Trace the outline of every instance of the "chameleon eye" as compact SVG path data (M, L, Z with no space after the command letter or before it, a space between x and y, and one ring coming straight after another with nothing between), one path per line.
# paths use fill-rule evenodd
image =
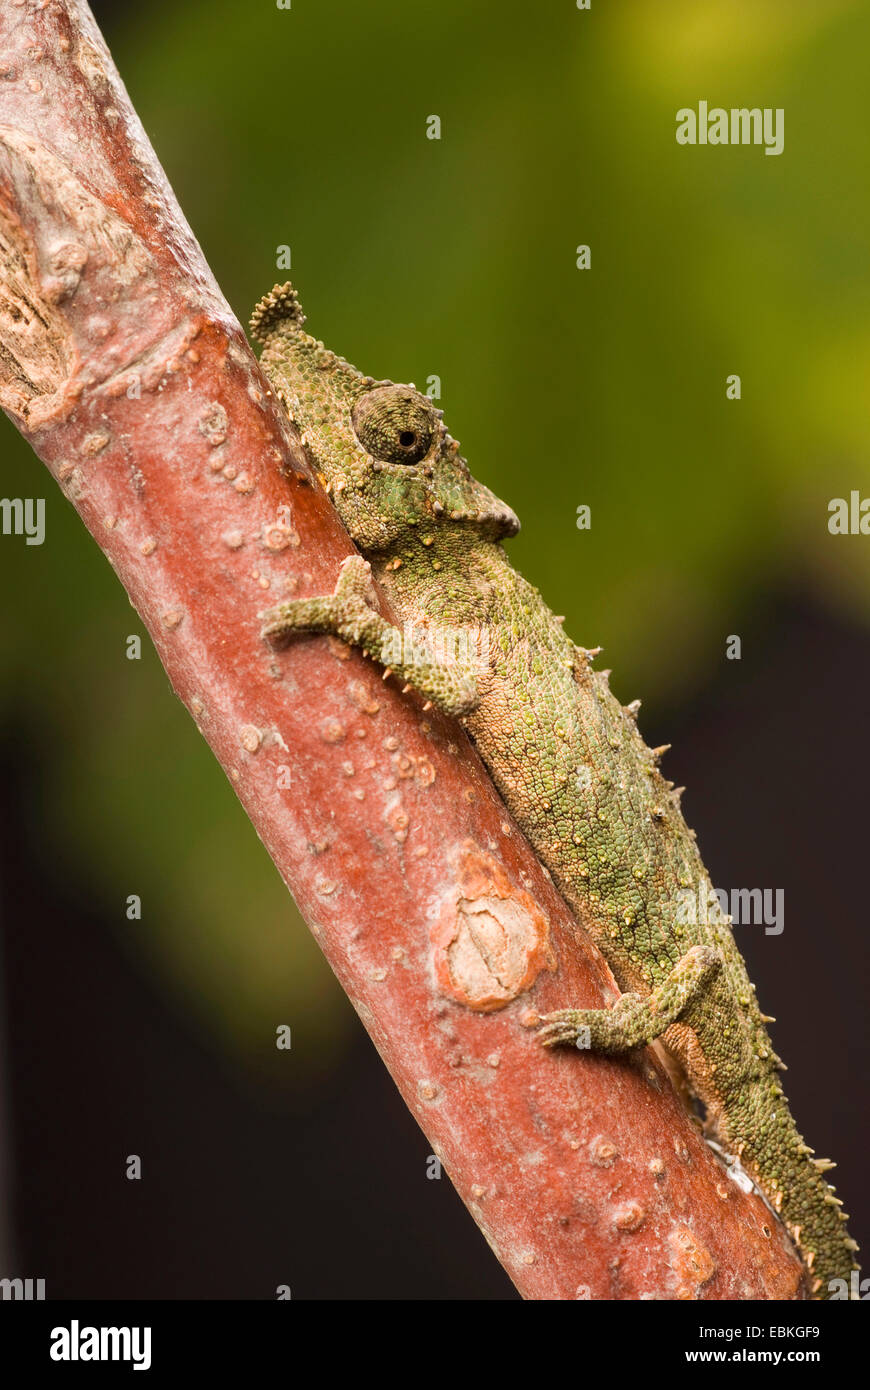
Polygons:
M353 410L352 419L354 430L360 443L369 455L378 460L398 464L411 465L420 462L429 452L437 428L433 414L421 398L404 388L388 385L374 389L358 400Z

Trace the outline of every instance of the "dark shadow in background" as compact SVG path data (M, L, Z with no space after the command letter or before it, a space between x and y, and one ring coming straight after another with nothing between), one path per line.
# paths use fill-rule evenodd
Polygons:
M0 745L0 874L13 1162L13 1223L19 1276L45 1277L49 1298L274 1298L277 1285L288 1283L297 1299L502 1299L516 1296L449 1184L424 1178L428 1146L364 1035L319 1089L263 1094L258 1084L234 1075L128 958L86 884L58 878L40 810L40 761L50 758L44 735L23 718ZM783 605L760 650L755 643L675 730L643 729L651 743L673 736L667 774L690 787L684 802L717 886L785 888L785 931L778 937L748 926L737 931L764 1009L780 1017L773 1040L791 1067L786 1086L799 1124L818 1153L839 1159L837 1179L859 1241L867 1227L868 1199L865 1181L867 1041L863 1018L867 974L865 789L870 783L870 745L865 733L870 670L869 637L810 609ZM144 1180L127 1181L123 1163L130 1152L143 1157ZM822 709L838 722L817 727Z
M86 882L65 882L53 868L52 845L45 840L41 769L51 760L44 733L23 723L0 740L0 916L8 1058L14 1267L0 1273L45 1279L48 1298L272 1298L284 1283L297 1299L510 1298L512 1288L446 1179L426 1179L428 1145L364 1034L319 1087L283 1088L235 1073L136 966ZM130 1153L142 1158L142 1181L125 1177ZM306 1045L294 1029L294 1056Z

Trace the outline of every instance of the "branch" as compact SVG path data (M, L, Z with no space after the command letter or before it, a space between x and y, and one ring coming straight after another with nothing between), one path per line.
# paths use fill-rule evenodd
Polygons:
M349 544L184 221L85 4L70 0L39 6L11 0L0 21L0 401L73 504L116 571L151 635L175 690L216 754L403 1095L499 1259L525 1298L789 1298L800 1289L800 1265L759 1196L738 1190L691 1124L652 1052L633 1063L545 1051L523 1024L568 1002L595 1008L616 998L614 981L510 820L462 730L392 688L359 655L325 639L304 639L275 656L260 639L257 612L288 595L330 591Z

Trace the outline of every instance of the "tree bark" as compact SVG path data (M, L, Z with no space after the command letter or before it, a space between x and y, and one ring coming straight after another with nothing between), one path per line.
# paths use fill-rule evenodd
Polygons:
M271 392L172 195L85 3L7 0L0 17L0 400L102 547L150 633L175 690L219 760L403 1095L498 1258L526 1298L788 1298L800 1295L802 1269L782 1230L757 1195L739 1190L691 1123L651 1051L627 1061L544 1051L527 1025L541 1012L570 1004L598 1007L618 997L614 981L508 816L462 730L399 691L359 655L328 639L300 639L276 655L261 639L258 612L286 596L328 592L351 546ZM46 642L58 614L45 611Z

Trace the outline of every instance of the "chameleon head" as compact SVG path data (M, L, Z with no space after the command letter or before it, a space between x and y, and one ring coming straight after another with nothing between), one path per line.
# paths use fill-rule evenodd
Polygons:
M275 289L256 306L251 322L252 335L264 343L261 364L300 432L305 446L349 533L363 552L384 552L425 530L465 528L493 542L517 533L520 524L512 510L472 477L456 443L447 433L440 410L413 387L366 377L302 330L305 320L294 288L289 283Z

